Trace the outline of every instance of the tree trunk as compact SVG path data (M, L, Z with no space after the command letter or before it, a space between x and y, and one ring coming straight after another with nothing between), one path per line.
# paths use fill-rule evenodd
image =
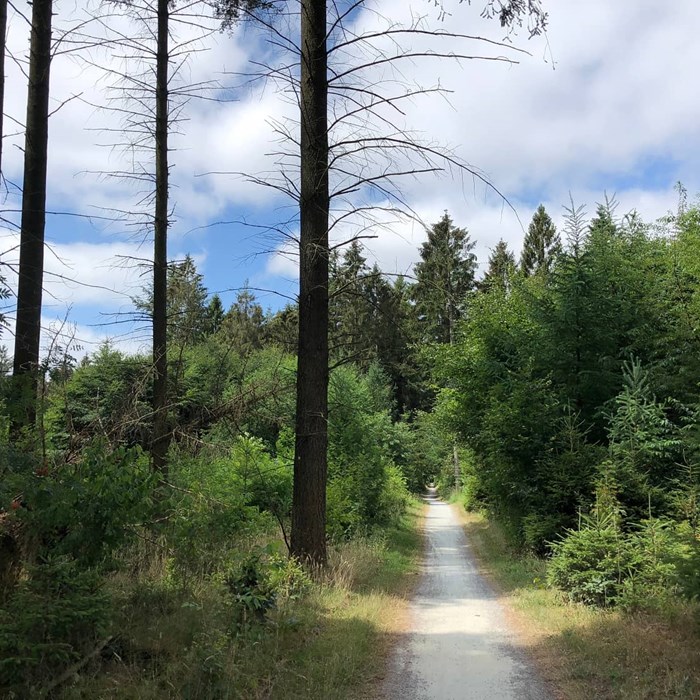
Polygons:
M459 490L461 485L461 472L459 456L457 444L456 440L457 439L453 440L452 451L453 465L454 471L455 489Z
M455 315L453 310L452 289L451 281L448 276L449 291L448 298L448 323L449 327L448 340L450 346L454 346L454 335ZM453 438L452 453L454 476L454 486L456 490L460 490L461 476L461 470L458 450L456 438Z
M14 409L10 429L12 435L16 436L22 427L34 425L36 418L37 373L39 360L44 254L45 215L47 172L48 120L50 81L51 48L52 0L34 0L32 7L32 18L25 143L17 306L13 369L13 379L16 393L13 397Z
M301 0L301 143L300 258L299 324L295 452L291 544L291 553L299 559L320 565L326 562L325 522L326 518L328 380L328 274L329 252L328 228L329 210L327 97L326 0Z
M168 426L167 327L167 252L168 218L168 35L169 16L168 0L158 0L157 19L156 94L155 155L155 205L154 228L153 309L153 341L152 358L154 370L153 391L153 432L151 450L153 468L165 475L167 471L167 454L170 438Z
M3 116L4 104L5 72L4 74L5 64L6 34L7 28L7 0L0 0L0 187L2 184L2 164L3 146L4 124Z

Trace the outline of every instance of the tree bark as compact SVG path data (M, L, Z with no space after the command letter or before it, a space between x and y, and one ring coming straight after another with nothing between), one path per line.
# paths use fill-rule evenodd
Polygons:
M169 15L168 0L158 0L157 15L156 99L155 148L155 190L153 300L153 339L152 358L154 371L153 390L153 430L151 452L153 468L165 475L167 471L167 455L170 439L168 424L167 314L167 247L168 225L168 79L168 35Z
M10 427L11 434L16 436L22 427L34 425L36 418L37 373L39 361L44 251L46 193L47 185L47 162L52 20L52 0L34 0L32 7L32 18L25 143L17 306L13 369L13 379L16 393L13 398L14 409Z
M295 452L291 544L291 554L302 560L319 566L326 563L326 515L328 384L328 331L329 195L328 164L326 0L301 0L301 136L300 257L299 323Z
M2 163L3 147L4 125L3 115L4 109L5 69L5 55L6 43L7 21L7 0L0 0L0 187L2 184Z

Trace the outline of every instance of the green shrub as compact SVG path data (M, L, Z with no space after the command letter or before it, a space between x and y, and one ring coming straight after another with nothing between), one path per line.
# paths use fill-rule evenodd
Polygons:
M552 545L553 555L548 571L548 581L568 594L571 600L599 606L618 606L629 610L661 608L682 594L692 598L700 588L697 564L700 559L700 548L696 538L673 522L656 519L646 519L628 531L622 529L618 520L611 516L600 517L594 512L593 516L585 518L582 529L569 532L563 540Z
M406 480L401 470L394 465L386 466L385 473L385 483L380 495L376 520L378 524L384 527L397 524L402 516L405 512L410 499L410 495L406 484Z
M622 593L623 583L634 560L634 554L630 545L623 536L612 516L601 518L586 518L583 527L578 530L570 530L564 539L552 545L553 556L548 569L548 583L564 591L572 601L603 607L616 605Z
M81 460L74 464L61 464L53 468L47 466L39 467L28 461L8 475L0 506L9 510L21 529L23 538L36 556L68 555L82 565L91 566L108 562L114 552L128 540L132 526L148 520L152 512L152 494L158 479L150 467L147 456L138 448L119 448L111 450L103 440L96 440L84 449ZM21 507L13 509L9 501L13 494L21 494Z
M263 449L259 440L241 435L228 450L219 446L196 455L174 454L170 466L170 480L176 488L170 494L170 516L165 527L167 537L174 551L174 563L179 574L184 576L213 573L230 562L236 543L253 533L269 531L273 526L274 519L268 511L278 505L281 510L287 508L286 502L291 499L291 477Z
M353 499L356 488L352 474L345 474L334 477L330 480L327 487L326 504L326 512L327 518L326 529L328 537L335 542L347 539L361 530L363 526L361 515L357 504Z
M328 452L329 472L329 531L335 539L364 532L389 523L400 504L405 487L397 471L393 470L395 456L404 459L403 435L394 429L389 411L383 408L377 384L379 376L368 377L349 365L343 365L332 372L329 393L329 447Z
M540 555L545 553L546 549L546 543L553 540L558 534L564 531L567 519L566 514L556 513L531 513L522 518L522 540L524 545L529 551Z
M676 535L680 546L676 551L675 563L679 586L685 596L692 599L700 600L700 534L687 522L679 524L676 528Z
M224 582L236 609L236 619L240 626L263 622L269 610L284 602L300 598L308 589L311 582L308 574L297 560L286 558L269 547L264 551L258 551L247 556L225 577Z

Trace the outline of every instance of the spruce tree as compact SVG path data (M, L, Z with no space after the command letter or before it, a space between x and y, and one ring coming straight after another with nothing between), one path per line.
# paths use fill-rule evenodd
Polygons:
M213 334L219 331L223 322L225 316L225 312L219 295L214 293L206 309L206 330L208 334Z
M478 285L480 290L486 292L494 289L498 289L504 291L509 288L510 281L515 271L516 265L515 257L512 251L509 250L506 242L502 238L492 251L488 261L488 268L483 278Z
M541 272L547 273L551 271L554 260L561 250L561 243L560 238L552 221L545 209L544 205L540 204L532 219L525 237L521 257L521 271L527 276Z
M228 342L243 355L249 355L252 351L260 349L263 345L264 337L265 314L254 294L247 286L247 281L246 286L237 294L236 301L231 306L224 318L222 324L223 333Z
M416 281L413 292L418 323L422 331L423 340L441 343L450 343L453 338L455 324L462 315L467 294L474 288L474 279L476 267L476 257L472 251L475 245L470 239L468 230L455 227L447 211L440 220L428 232L428 240L423 244L420 253L422 261L416 264L414 270Z
M330 278L330 298L329 302L331 354L335 360L352 360L366 369L374 358L370 356L366 328L367 321L371 311L366 289L370 272L364 253L363 246L357 241L353 241L343 254L341 263L334 257Z
M606 194L605 202L597 204L596 215L591 220L589 226L589 232L591 237L599 239L608 239L613 238L619 233L620 229L615 220L615 211L617 207L617 201L613 198L609 198Z

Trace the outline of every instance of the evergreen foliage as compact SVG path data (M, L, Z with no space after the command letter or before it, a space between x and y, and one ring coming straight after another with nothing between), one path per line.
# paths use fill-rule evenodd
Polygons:
M520 264L521 271L526 276L539 273L546 274L551 271L556 257L562 248L560 238L552 221L544 206L540 204L533 217L524 240Z
M465 311L467 295L474 288L476 257L472 251L475 245L466 230L455 226L447 213L427 231L427 241L423 243L420 252L421 261L415 264L414 271L416 281L413 291L417 320L421 339L428 342L447 343L452 342L456 325Z
M489 291L493 289L506 290L510 288L512 278L516 271L515 255L510 251L506 242L502 238L491 252L489 257L487 270L482 279L479 281L478 286L482 291Z

